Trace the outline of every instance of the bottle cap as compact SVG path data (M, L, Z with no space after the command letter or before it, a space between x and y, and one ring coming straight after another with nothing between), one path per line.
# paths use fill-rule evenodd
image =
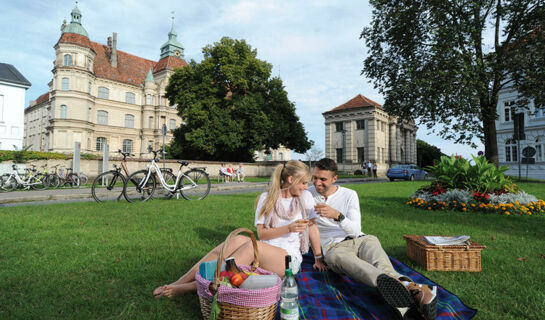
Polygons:
M287 270L286 268L285 275L286 276L293 276L292 270L288 268Z
M285 258L285 269L290 269L291 257L290 255L286 255Z

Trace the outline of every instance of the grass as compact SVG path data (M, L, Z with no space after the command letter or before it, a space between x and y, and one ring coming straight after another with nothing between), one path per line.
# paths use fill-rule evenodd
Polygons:
M0 307L0 319L58 318L67 319L201 319L197 295L189 295L173 300L155 300L151 293L154 287L175 280L204 254L225 239L228 233L239 226L251 227L253 223L253 204L257 193L233 195L212 195L203 201L153 201L139 204L119 203L80 203L40 206L0 208ZM479 213L424 211L404 205L407 196L424 182L398 182L351 185L358 192L362 209L362 228L364 232L378 236L387 252L456 294L468 305L479 310L477 319L540 319L545 312L545 294L542 288L545 278L545 243L545 217L488 215ZM482 255L483 271L479 273L427 272L407 259L403 234L470 235L472 239L487 246ZM538 183L521 184L523 189L545 199L545 189Z

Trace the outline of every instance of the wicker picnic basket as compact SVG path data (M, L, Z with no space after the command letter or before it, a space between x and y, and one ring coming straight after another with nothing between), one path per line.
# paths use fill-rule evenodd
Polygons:
M428 271L454 271L477 272L481 272L481 252L486 246L477 243L469 240L464 245L456 245L440 246L429 244L424 238L424 236L410 235L404 235L407 245L407 253L408 257L423 267Z
M222 246L216 267L213 281L211 282L203 278L198 271L196 274L197 288L203 319L208 320L210 316L212 300L215 295L220 311L218 319L248 320L252 319L259 320L271 320L275 319L277 305L280 297L280 293L281 281L279 277L275 286L269 288L259 289L245 289L233 288L219 285L220 281L220 271L222 263L225 261L225 250L228 245L235 236L243 232L249 234L253 245L254 259L251 266L237 265L241 269L265 275L275 273L259 268L257 239L251 230L244 228L239 228L230 233Z

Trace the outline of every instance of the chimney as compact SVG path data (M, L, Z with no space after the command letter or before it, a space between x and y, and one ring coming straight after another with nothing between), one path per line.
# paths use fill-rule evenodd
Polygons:
M113 67L117 68L117 47L116 49L117 41L117 34L115 31L113 34L113 45L111 51L111 63Z

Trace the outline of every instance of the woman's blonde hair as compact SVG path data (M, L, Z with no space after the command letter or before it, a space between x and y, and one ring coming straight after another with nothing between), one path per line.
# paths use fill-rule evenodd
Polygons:
M298 183L303 180L310 180L310 172L308 167L302 161L292 160L282 164L278 165L271 176L271 181L267 195L263 205L260 210L258 217L269 214L274 208L276 202L281 194L281 187L288 179L291 176L295 179L288 188ZM259 196L255 203L254 210L256 210L259 200Z

